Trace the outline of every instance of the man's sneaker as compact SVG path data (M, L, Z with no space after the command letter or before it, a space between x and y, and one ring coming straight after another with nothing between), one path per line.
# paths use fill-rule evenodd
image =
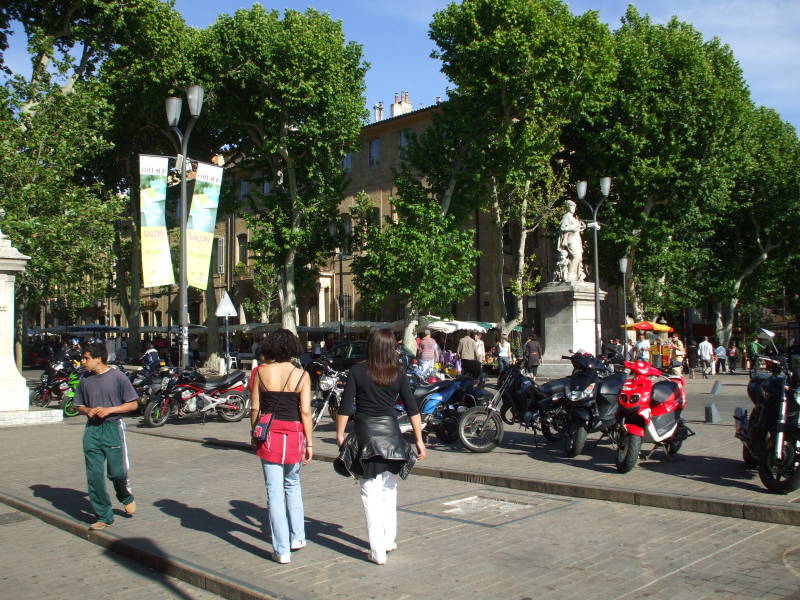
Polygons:
M111 524L100 521L98 521L90 525L88 529L91 531L99 531L111 526Z
M124 505L124 511L128 516L132 516L136 511L137 508L136 503L133 499L130 503Z
M392 543L387 546L386 550L387 554L389 552L395 551L397 549L397 545L396 543Z
M292 551L297 551L305 547L306 545L306 541L304 540L295 540L291 542L290 549Z
M368 560L378 565L385 565L387 561L385 552L380 556L370 551L367 555Z
M276 552L272 552L272 559L276 562L280 564L288 564L291 562L291 558L290 554L279 554Z

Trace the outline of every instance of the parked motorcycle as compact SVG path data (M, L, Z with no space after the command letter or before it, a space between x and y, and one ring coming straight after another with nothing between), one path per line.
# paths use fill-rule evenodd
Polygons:
M156 373L144 368L126 373L138 396L139 413L143 414L146 407L152 397L161 387L161 383L164 377L168 377L172 375L176 372L176 368L163 368Z
M570 360L573 366L573 371L567 382L566 394L567 400L566 407L568 427L564 440L564 448L568 457L574 457L583 451L588 433L600 432L613 438L618 433L613 430L619 426L616 417L618 406L618 395L626 379L625 373L615 372L613 359L599 359L588 353L579 352L562 358Z
M751 371L747 391L753 405L751 414L739 407L735 409L736 437L743 442L743 459L747 467L757 468L761 481L770 492L784 494L797 490L800 486L800 346L794 346L784 355L779 354L772 340L775 333L762 329L759 337L769 341L775 351L775 356L758 356L770 373Z
M663 446L668 456L675 454L689 436L694 435L693 431L686 426L681 414L686 405L685 380L682 376L667 376L647 362L639 360L635 362L624 362L625 367L631 371L634 377L625 381L618 396L618 417L621 427L613 432L611 437L617 447L616 467L621 473L626 473L633 469L638 460L642 443L646 442L655 443L653 450Z
M458 426L459 416L469 409L476 407L480 404L483 394L476 380L470 377L463 376L452 380L439 381L430 384L420 385L412 389L412 393L419 406L423 439L426 440L431 433L435 434L440 441L449 444L455 442L458 438ZM405 411L405 406L401 403L396 406L399 413L398 418L401 432L405 433L412 430L410 421Z
M70 381L71 376L77 373L78 367L74 361L63 359L49 362L47 368L42 374L40 380L30 397L30 404L35 406L46 407L53 401L57 401L65 416L72 417L78 414L72 405L72 396L67 397L66 393L74 389ZM73 384L77 386L77 374L73 379Z
M171 414L182 418L201 416L204 420L213 410L223 421L234 422L240 421L249 409L250 402L249 395L246 391L246 372L237 369L225 376L207 379L194 370L176 371L172 374L163 378L160 387L145 408L143 418L146 425L150 427L159 427L165 424Z
M501 442L504 431L504 417L513 423L518 423L524 427L542 431L543 435L550 441L560 439L564 434L567 423L564 400L566 378L539 385L521 373L521 361L510 367L498 380L498 389L485 405L468 409L460 417L458 423L458 436L465 448L472 452L483 453L492 451Z
M311 402L312 414L312 428L316 428L323 414L327 411L331 419L335 422L347 378L347 371L335 371L328 362L316 361L306 369L311 373L312 381L316 381L316 385L312 389L312 398Z

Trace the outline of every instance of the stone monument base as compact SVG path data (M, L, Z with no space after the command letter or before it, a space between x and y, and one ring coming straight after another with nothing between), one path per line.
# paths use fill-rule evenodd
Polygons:
M0 428L25 425L36 425L52 423L59 423L63 421L63 411L60 409L46 409L33 408L22 410L8 410L0 411Z
M541 312L543 327L543 337L542 344L544 348L543 359L537 373L544 377L559 377L570 374L572 370L571 362L560 358L579 350L595 353L595 313L594 300L595 284L591 282L549 282L536 295L536 303ZM600 301L605 298L606 292L600 290Z

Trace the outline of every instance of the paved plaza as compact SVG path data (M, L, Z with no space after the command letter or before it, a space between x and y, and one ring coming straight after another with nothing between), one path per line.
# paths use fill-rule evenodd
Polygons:
M271 562L264 487L257 459L245 449L247 424L172 422L157 430L140 427L137 418L128 418L133 484L139 510L133 518L124 517L120 506L113 528L89 535L85 530L91 519L80 448L83 422L76 418L57 425L8 428L0 432L0 450L5 458L0 487L0 529L7 549L0 580L20 598L45 596L57 598L107 597L90 592L94 583L108 582L122 590L142 590L137 597L228 598L494 598L613 599L620 598L707 599L759 598L800 600L800 527L791 525L800 510L800 493L780 497L767 493L754 473L743 469L730 415L736 405L748 406L744 393L745 377L722 378L720 395L710 396L711 381L689 382L690 425L696 432L674 460L665 461L659 452L626 475L617 474L609 444L588 444L586 455L567 460L560 447L511 427L502 447L486 455L469 454L458 446L434 445L419 471L399 486L399 548L382 568L366 561L367 543L358 486L334 473L328 460L335 453L332 424L326 420L318 428L315 441L319 456L302 474L309 545L284 566ZM704 405L713 400L723 420L717 425L702 423ZM599 490L620 501L591 499L591 489ZM731 505L738 506L742 518L722 516ZM664 505L693 510L673 510L648 504L652 496ZM152 565L197 587L147 569ZM81 564L94 564L97 575L87 574Z

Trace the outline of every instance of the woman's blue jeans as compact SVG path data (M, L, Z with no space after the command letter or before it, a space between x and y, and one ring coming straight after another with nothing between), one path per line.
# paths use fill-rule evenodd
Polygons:
M273 550L280 555L289 554L291 541L305 541L304 518L304 513L299 474L301 463L288 464L284 465L262 461L268 501L268 510Z
M506 371L509 367L509 359L504 357L498 357L498 362L499 372L502 373Z

